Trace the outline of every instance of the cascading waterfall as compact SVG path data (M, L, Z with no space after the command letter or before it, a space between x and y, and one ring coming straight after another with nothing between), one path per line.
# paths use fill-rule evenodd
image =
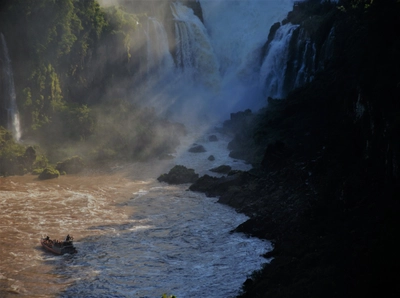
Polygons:
M205 26L210 37L211 43L220 65L221 81L221 91L215 95L221 103L219 110L226 113L220 117L229 117L229 113L249 108L256 110L268 104L263 93L264 83L260 81L260 60L263 46L268 39L269 29L275 23L284 19L293 6L294 0L285 0L277 1L267 0L263 1L257 0L234 0L230 1L218 0L198 0L201 4Z
M289 48L290 53L287 59L284 77L284 85L281 93L285 96L289 91L301 86L313 80L315 72L317 71L316 54L317 53L315 44L304 28L298 28L291 37Z
M157 106L157 110L161 115L166 116L173 120L186 123L199 121L203 121L208 115L212 101L210 94L218 90L220 81L219 66L211 45L204 25L191 9L178 2L174 2L170 8L171 19L160 21L157 16L149 18L146 33L147 41L147 87L145 101L147 105ZM172 25L174 33L168 30ZM168 43L172 40L176 40L172 44Z
M313 72L315 68L315 64L316 52L315 44L308 38L303 39L298 39L304 41L298 43L298 49L297 53L302 54L299 60L296 60L296 62L299 61L298 66L299 66L295 80L294 87L298 87L303 85L303 84L312 80L313 78ZM299 50L303 47L303 51ZM304 31L303 29L300 31Z
M13 72L7 46L4 35L0 32L1 46L1 53L0 57L2 66L3 88L4 106L7 112L7 129L12 132L13 136L18 141L21 137L19 114L17 105L16 100L16 94L15 90Z
M279 27L275 34L274 38L268 46L266 56L262 64L260 72L260 83L265 85L265 95L274 98L281 98L285 96L284 87L285 78L289 56L289 45L293 34L298 25L294 25L290 23L284 25Z
M147 24L147 29L146 33L147 37L147 71L148 77L154 78L158 80L162 81L167 78L169 74L173 71L174 65L173 60L169 51L169 46L167 34L162 23L153 17L149 17Z
M155 105L163 107L170 112L188 115L191 122L197 116L207 115L216 121L228 118L230 113L249 108L256 110L267 105L267 97L284 98L292 90L313 80L315 72L323 68L331 50L333 29L319 49L307 31L297 24L285 23L276 30L272 39L269 38L270 29L274 23L283 21L292 8L295 1L291 0L274 1L246 0L199 0L202 11L203 23L192 9L177 1L171 4L170 19L159 21L155 18L149 18L147 37L148 37L148 72L151 90ZM164 29L174 27L169 31Z
M185 75L190 77L192 81L196 81L213 90L218 90L220 82L219 65L207 34L205 27L198 17L194 15L193 10L185 6L178 2L175 2L171 7L175 23L176 47L176 54L177 66Z
M154 18L150 19L147 34L148 52L150 89L146 102L163 108L176 114L193 115L189 118L191 122L195 117L218 120L229 118L229 113L249 108L256 109L263 107L267 102L262 92L264 84L260 84L260 58L263 46L268 38L269 29L274 23L283 19L293 6L293 0L271 1L247 0L200 0L204 24L194 13L192 9L177 1L171 5L174 33L164 29L170 26L171 19L158 21ZM176 44L167 44L174 39ZM172 38L168 38L167 34L173 34Z
M283 98L287 96L290 91L312 81L317 72L324 69L333 54L334 28L331 28L329 32L320 32L318 37L311 33L304 26L287 23L284 25L276 24L280 26L275 32L272 39L270 38L268 42L260 73L260 78L261 84L265 84L264 93L265 96L275 98ZM315 39L318 39L318 44Z

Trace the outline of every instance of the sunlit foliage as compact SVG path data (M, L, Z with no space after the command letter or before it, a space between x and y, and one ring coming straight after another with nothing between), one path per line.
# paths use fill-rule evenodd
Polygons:
M6 38L14 68L17 96L24 136L36 139L50 151L53 157L61 157L55 151L62 149L72 154L77 154L70 147L80 141L88 152L88 147L95 146L91 149L94 154L121 158L144 157L177 145L176 136L169 132L170 127L157 118L155 111L130 104L134 99L135 95L128 83L136 72L138 58L133 56L133 48L139 48L136 32L140 26L139 17L121 7L109 7L104 9L94 0L17 0L6 2L1 11L0 27ZM121 87L123 80L128 82Z

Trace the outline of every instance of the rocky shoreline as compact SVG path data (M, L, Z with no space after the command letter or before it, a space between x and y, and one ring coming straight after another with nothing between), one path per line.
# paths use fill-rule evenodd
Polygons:
M250 276L243 285L240 297L376 297L381 295L382 289L387 289L391 292L385 297L395 297L398 293L397 285L399 278L391 272L397 272L399 258L395 250L396 231L399 221L396 214L400 209L396 198L397 190L384 184L383 180L363 173L356 164L349 167L342 166L342 162L327 152L315 151L311 155L288 154L284 146L278 143L274 143L265 150L262 161L248 172L232 171L219 178L206 175L199 178L189 187L191 191L204 192L207 196L218 197L220 203L228 205L249 216L249 220L237 227L234 231L273 241L274 249L265 255L271 262ZM250 151L257 152L256 148L249 150L249 139L238 129L234 134L243 142L237 142L236 136L230 146L233 153L244 152L248 156ZM241 114L234 121L251 121L249 117L258 117L247 112ZM227 134L231 130L227 128L238 127L228 120L225 126ZM172 173L176 176L176 169Z
M234 207L238 212L242 212L249 216L249 220L237 227L235 231L264 239L272 240L275 249L264 256L272 259L271 263L249 277L243 286L243 292L240 297L378 297L382 288L395 290L395 283L399 278L391 274L398 264L398 258L394 249L395 239L390 228L396 219L394 213L387 215L391 207L378 206L369 199L354 206L348 206L345 210L342 202L322 202L309 174L309 169L312 165L293 161L292 165L273 172L258 170L236 173L220 178L203 176L190 186L190 190L203 192L210 196L219 196L219 202ZM397 204L392 204L392 210L398 210Z

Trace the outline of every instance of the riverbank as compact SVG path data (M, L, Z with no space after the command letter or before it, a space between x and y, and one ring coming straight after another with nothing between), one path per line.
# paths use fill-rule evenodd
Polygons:
M233 207L239 212L245 213L251 218L234 230L274 242L274 250L265 257L274 259L261 270L253 273L244 284L241 298L274 297L379 297L384 289L386 297L396 297L400 294L398 287L400 280L397 274L400 262L396 247L396 240L400 223L398 216L400 209L399 200L400 194L397 176L381 163L382 159L365 157L357 142L364 143L359 132L368 128L349 122L347 126L340 123L340 113L320 110L321 114L302 107L304 100L293 101L294 97L306 99L309 106L314 106L314 101L319 100L318 95L308 97L315 90L312 85L286 100L270 102L270 110L260 116L247 111L234 115L225 125L235 136L229 147L234 158L249 159L255 166L248 172L232 171L225 177L217 178L205 175L199 178L189 189L219 197L219 202ZM261 133L270 144L255 143L254 136ZM260 133L260 123L268 123ZM299 125L299 118L308 120ZM294 110L298 111L295 115L287 113Z
M331 201L319 192L323 186L323 177L312 177L322 161L314 161L308 162L291 159L285 167L275 171L252 170L248 172L241 172L222 178L201 177L190 189L204 192L208 195L219 197L219 202L234 207L238 212L242 212L249 216L249 220L237 227L236 231L241 232L264 239L273 240L274 250L265 256L274 259L261 270L253 274L244 284L242 297L378 297L383 288L391 290L395 297L398 277L391 272L397 272L399 262L395 248L396 238L395 228L399 222L397 216L399 208L398 203L389 192L379 194L372 192L367 196L355 198L353 205L345 198L341 201Z
M273 240L274 250L265 256L274 259L261 270L253 274L244 284L242 297L378 297L383 288L391 290L395 297L398 276L393 275L399 263L396 251L394 230L398 221L397 217L398 206L397 202L389 199L385 203L376 201L375 196L367 197L353 206L346 205L346 202L329 202L320 197L316 186L309 174L309 170L318 164L297 163L293 160L292 165L273 172L267 172L254 170L237 174L227 178L220 178L202 185L202 178L190 188L203 191L212 196L219 196L219 202L233 207L249 216L249 220L237 227L236 231L241 232L264 239Z

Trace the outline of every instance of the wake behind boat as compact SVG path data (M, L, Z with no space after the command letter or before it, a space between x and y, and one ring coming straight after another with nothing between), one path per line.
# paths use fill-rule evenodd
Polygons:
M56 240L58 239L52 240L48 236L40 240L41 245L47 250L53 253L60 255L66 254L67 253L72 254L77 253L76 249L73 245L73 237L69 235L68 234L66 238L64 241Z

